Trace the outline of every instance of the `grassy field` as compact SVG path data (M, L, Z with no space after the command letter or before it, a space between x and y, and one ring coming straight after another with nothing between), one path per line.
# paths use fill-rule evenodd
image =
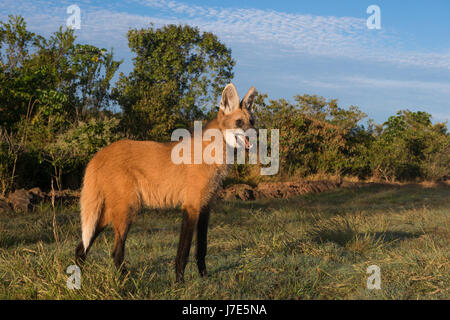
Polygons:
M186 270L185 284L175 284L174 261L181 220L181 212L144 210L133 225L128 238L125 258L130 274L122 278L115 270L110 254L112 249L113 235L111 230L105 231L97 240L82 271L82 289L70 291L66 285L68 266L74 263L73 252L79 237L79 214L77 205L56 208L59 242L55 241L52 224L53 214L50 204L43 204L37 212L0 216L0 299L449 299L450 275L450 185L427 188L417 185L388 186L375 184L367 187L342 189L318 194L310 194L287 200L271 200L248 202L219 202L214 206L210 222L207 262L210 276L206 279L200 279L192 254ZM381 290L368 290L366 268L371 265L378 265L381 270Z

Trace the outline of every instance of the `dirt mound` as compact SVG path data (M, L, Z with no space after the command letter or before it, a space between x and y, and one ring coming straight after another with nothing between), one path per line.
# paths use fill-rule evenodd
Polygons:
M236 185L231 185L227 187L224 189L218 191L218 199L233 200L244 200L242 201L255 200L256 198L256 192L254 188L246 184L234 184Z
M51 191L47 193L39 189L41 188L33 188L29 190L20 189L10 193L6 199L0 202L0 212L4 212L8 211L8 206L15 211L33 211L38 204L43 201L50 201L52 197L52 193ZM65 202L63 203L77 201L81 192L77 191L66 189L68 190L55 190L54 193L55 202Z
M9 194L7 200L11 206L15 211L29 211L33 210L34 205L37 204L38 200L39 199L35 198L34 194L24 189L19 189Z
M326 181L299 181L295 182L282 182L260 183L256 188L245 184L231 185L220 191L218 197L225 200L242 200L244 201L261 199L266 198L272 199L281 198L289 198L301 194L322 192L334 189L340 186L342 182Z
M245 184L237 184L228 186L218 191L218 198L225 200L236 200L249 201L261 199L266 199L289 198L298 195L309 193L316 193L331 190L340 187L346 187L345 183L332 181L297 181L295 182L275 182L261 183L255 187ZM29 190L21 189L12 193L5 199L0 202L0 212L6 212L13 208L16 211L33 211L38 204L43 201L51 201L52 196L52 192L43 192L38 188L34 188ZM79 200L80 191L70 190L64 190L58 191L54 191L55 202L72 203Z

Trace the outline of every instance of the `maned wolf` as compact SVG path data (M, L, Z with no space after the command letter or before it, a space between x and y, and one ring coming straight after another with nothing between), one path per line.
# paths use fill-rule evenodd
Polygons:
M175 265L176 281L180 282L184 281L184 271L188 258L194 230L197 234L196 253L197 264L201 277L207 274L205 260L207 245L207 230L210 211L209 206L211 199L227 172L227 164L216 164L174 164L171 159L171 151L177 142L161 143L149 141L139 141L123 140L114 143L99 151L89 163L86 169L80 198L81 214L82 240L76 248L76 263L83 262L96 237L107 225L112 224L115 234L115 241L112 256L117 268L122 268L126 236L140 206L149 206L155 208L169 208L181 205L183 212L183 219ZM205 129L215 129L220 131L223 138L227 129L241 129L245 131L253 127L254 123L251 112L252 104L257 93L254 87L249 90L241 103L234 84L228 84L223 91L219 111L216 117L206 125ZM243 138L246 149L250 146L247 138ZM202 141L203 149L209 144Z

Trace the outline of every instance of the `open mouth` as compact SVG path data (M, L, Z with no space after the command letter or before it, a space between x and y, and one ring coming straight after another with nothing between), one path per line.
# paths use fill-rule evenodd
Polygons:
M245 136L244 139L244 146L246 150L249 150L252 146L248 138L248 137Z
M236 134L238 142L242 146L247 150L249 150L252 146L252 144L250 142L248 137L242 134Z

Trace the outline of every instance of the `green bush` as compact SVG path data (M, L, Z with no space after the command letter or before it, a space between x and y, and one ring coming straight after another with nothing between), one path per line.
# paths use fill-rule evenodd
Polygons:
M16 156L19 152L18 146L15 141L15 137L11 134L9 134L4 130L0 128L0 195L4 196L12 188L13 176L13 168L16 160Z
M361 134L364 129L357 124L365 115L357 108L352 106L347 110L339 108L336 100L326 101L323 97L305 95L295 97L295 105L283 99L266 102L267 96L261 94L256 101L256 109L257 125L262 128L280 129L280 168L285 174L305 176L318 173L326 173L335 174L352 173L352 164L361 151L355 146L364 139L368 140L367 135Z
M448 175L448 152L450 137L447 132L447 127L443 123L432 124L430 114L423 112L412 112L408 110L398 111L396 116L391 116L383 125L382 130L375 141L372 148L371 161L374 176L390 181L397 180L432 179L441 179Z
M118 131L119 121L117 118L106 119L101 120L97 119L91 119L86 122L79 122L77 126L70 129L56 136L55 141L45 146L42 151L44 159L50 163L54 171L53 175L57 182L58 188L62 189L62 180L63 174L70 174L76 172L85 167L92 156L102 148L123 137L123 135Z

